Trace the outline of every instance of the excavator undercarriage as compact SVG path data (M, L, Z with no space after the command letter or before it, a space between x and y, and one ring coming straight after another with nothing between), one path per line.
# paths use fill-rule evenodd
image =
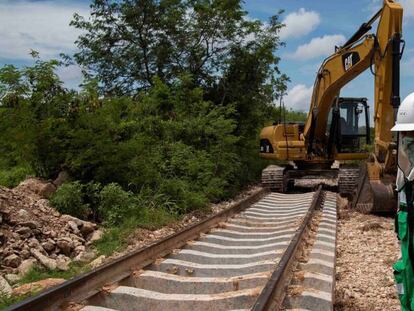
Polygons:
M396 195L394 188L395 182L395 176L391 174L386 174L380 179L368 179L367 163L362 163L360 167L341 165L337 168L325 169L306 169L304 170L296 169L291 165L282 166L276 165L270 165L262 171L262 185L271 191L283 193L287 192L295 187L295 183L299 180L317 180L321 183L327 183L328 187L332 187L332 184L336 185L339 194L344 197L348 198L351 204L351 207L363 213L390 212L394 212L397 206Z

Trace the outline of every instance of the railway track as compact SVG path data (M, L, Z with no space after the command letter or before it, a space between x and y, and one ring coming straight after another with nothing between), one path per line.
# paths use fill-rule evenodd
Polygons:
M299 194L266 193L261 190L228 209L145 248L141 249L11 307L7 310L71 310L94 311L127 310L256 310L301 309L316 310L331 310L334 274L336 226L333 222L336 217L336 204L333 193L326 194L319 186L318 191ZM301 292L305 298L300 299L298 295L290 295L287 286L293 287L300 269L304 270L301 286L306 289ZM297 263L305 250L310 254L307 263ZM318 302L323 303L323 308L313 308ZM309 238L313 240L311 249L306 242ZM302 304L311 299L313 304ZM319 237L315 230L321 230ZM328 217L328 224L323 222ZM332 267L329 271L324 266Z

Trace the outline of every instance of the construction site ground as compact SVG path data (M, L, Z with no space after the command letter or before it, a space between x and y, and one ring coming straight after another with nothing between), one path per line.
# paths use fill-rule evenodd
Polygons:
M364 310L385 310L389 311L400 310L399 303L393 279L393 271L392 266L399 257L399 245L394 230L394 220L392 216L365 215L349 210L346 199L338 198L339 216L339 221L337 241L336 284L335 310L353 311Z

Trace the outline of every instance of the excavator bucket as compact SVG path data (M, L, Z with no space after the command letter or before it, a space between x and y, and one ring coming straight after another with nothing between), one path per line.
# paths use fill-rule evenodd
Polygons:
M390 212L395 212L397 208L397 201L395 191L394 192L395 177L391 175L385 174L379 179L369 179L366 163L361 166L358 185L352 199L352 207L357 210L363 213Z

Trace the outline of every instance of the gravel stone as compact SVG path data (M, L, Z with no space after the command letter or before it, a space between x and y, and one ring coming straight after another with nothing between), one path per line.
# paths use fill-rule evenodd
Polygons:
M19 275L15 274L7 274L3 277L8 281L9 284L15 284L20 281L21 277Z
M57 265L55 260L47 257L48 256L43 255L40 251L36 249L32 249L31 252L34 257L44 266L51 270L55 270Z
M73 243L70 239L69 241L65 239L61 239L57 241L57 245L62 252L63 253L69 256L73 248Z
M77 225L74 221L70 220L72 221L68 221L68 225L72 230L75 234L79 233L79 230Z
M18 268L19 275L23 276L29 272L34 266L36 264L37 260L33 258L29 258L31 259L24 260L20 265Z
M11 255L10 255L5 258L4 259L4 265L11 267L16 268L20 265L21 261L21 260L17 255L13 254Z
M44 265L52 269L56 267L56 260L59 254L75 257L82 251L88 252L86 236L99 237L103 234L99 230L95 235L96 224L67 215L62 215L51 206L46 198L53 189L50 183L46 181L30 177L11 190L0 185L0 214L1 218L0 241L0 275L15 273L14 269L24 260L35 257ZM73 251L75 247L81 247L77 253ZM59 263L60 268L65 269L64 263Z
M88 244L92 244L92 243L101 239L103 235L103 232L101 230L97 230L95 231L90 235L89 239Z
M335 310L341 311L376 310L398 311L400 307L393 278L393 270L392 266L397 260L400 255L398 241L394 231L393 218L362 214L348 209L342 197L337 201L341 203L339 213L339 222L337 242L336 291L335 296Z
M2 295L10 296L12 293L12 289L8 282L7 281L4 277L0 276L0 293L4 294Z
M102 255L98 257L88 264L93 268L96 268L101 265L102 265L104 261L106 258L106 256Z

